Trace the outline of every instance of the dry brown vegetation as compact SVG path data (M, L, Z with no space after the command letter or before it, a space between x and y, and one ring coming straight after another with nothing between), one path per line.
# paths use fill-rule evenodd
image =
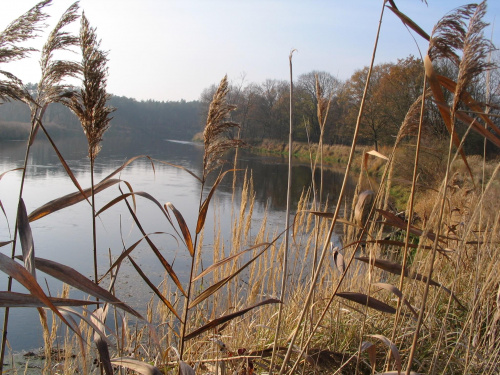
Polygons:
M82 189L61 156L62 165L74 182L76 192L54 200L28 214L24 205L21 188L14 238L0 242L0 247L12 246L12 257L0 253L0 269L26 287L28 294L11 293L10 286L2 293L2 306L6 308L1 364L3 368L9 309L18 306L38 307L45 337L45 373L137 373L148 374L176 373L187 374L317 373L340 374L367 373L494 374L500 371L500 226L498 161L486 163L482 157L467 157L461 147L467 138L460 139L454 129L458 120L496 146L500 145L500 131L488 115L485 103L476 102L466 90L468 80L494 66L484 62L492 47L482 36L485 3L461 7L444 18L429 37L391 2L386 6L410 28L430 42L429 53L422 66L426 76L421 89L430 93L413 106L392 147L355 154L366 94L361 102L351 148L332 150L324 144L300 146L309 157L312 172L322 173L323 162L331 155L346 162L345 176L359 166L359 182L354 197L347 197L343 186L337 202L321 202L323 184L310 186L303 194L291 221L289 243L284 240L284 228L268 227L265 217L257 234L251 237L249 230L255 198L250 175L246 175L240 207L234 207L229 250L216 225L211 248L204 247L205 224L213 195L221 181L237 171L220 164L223 151L242 145L240 141L223 137L237 125L228 118L234 107L227 102L228 84L225 76L213 96L204 133L205 151L201 177L182 167L162 162L191 174L201 185L196 228L187 227L180 208L170 203L162 204L145 192L134 192L132 187L94 214L91 220L116 204L125 204L142 236L115 257L108 271L92 280L55 261L36 258L30 223L90 197L120 181L114 177L137 158L133 158L90 189ZM47 52L41 83L40 90L48 90L34 98L27 95L17 78L10 76L8 84L1 83L1 98L24 99L34 109L26 160L39 128L48 133L43 125L43 108L49 101L72 98L86 122L78 99L97 94L102 112L100 130L106 129L110 109L106 107L104 56L94 49L100 63L88 67L100 74L94 92L77 94L60 83L66 74L78 75L82 66L52 62ZM137 196L155 203L191 259L189 280L184 284L136 216L135 207ZM120 281L119 268L124 259L129 261L155 296L141 314L114 296L112 287ZM445 156L437 163L426 151L421 107L425 105L437 105L449 132L449 145L439 152ZM49 297L38 283L37 272L43 272L100 300L100 308L90 312L95 302L71 300L65 292L60 298ZM165 270L165 283L155 286L134 260L134 248L145 241ZM458 65L458 82L435 74L432 59L450 58ZM32 26L16 38L0 34L0 45L14 43L36 30L45 2L30 10ZM323 124L329 103L317 79L319 124ZM74 4L48 39L61 37L65 23L75 21L77 8ZM53 348L58 323L68 327L64 348ZM94 159L101 132L89 141L90 160ZM213 265L201 267L201 253L211 251ZM340 246L332 248L333 229L343 233ZM22 263L16 260L16 243L22 247ZM406 189L404 201L393 197L399 189ZM364 173L369 167L377 171L378 179ZM283 269L286 269L286 293L282 293ZM103 325L113 313L115 327ZM444 100L443 88L451 92L451 101ZM53 321L49 326L46 310L52 311ZM279 326L278 304L283 309ZM75 306L88 306L88 310L75 310ZM292 153L303 151L291 144ZM84 19L82 30L91 30ZM370 85L370 69L364 93ZM65 38L70 48L75 39Z

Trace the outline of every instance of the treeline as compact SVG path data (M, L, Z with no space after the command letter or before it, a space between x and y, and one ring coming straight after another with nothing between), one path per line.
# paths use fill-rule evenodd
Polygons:
M347 144L351 143L368 72L368 66L354 72L350 78L343 82L329 73L313 71L299 76L294 83L294 140L316 142L320 139L321 129L317 114L318 102L328 110L323 130L323 142L330 144ZM422 94L423 74L423 63L418 59L411 56L393 63L387 63L376 65L373 70L363 117L362 116L359 143L376 147L381 145L392 144L410 108ZM240 82L232 84L228 101L238 107L233 113L233 120L241 124L241 137L248 142L258 143L265 137L285 142L288 138L289 120L289 82L269 79L260 84ZM473 96L484 102L488 96L492 111L498 111L500 100L498 71L489 76L490 84L486 84L486 76L482 77L471 85L468 90ZM446 136L447 132L439 114L436 103L426 100L424 123L425 134L430 144ZM482 153L484 138L470 131L466 145L468 153ZM206 111L216 86L212 86L204 90L200 98ZM439 73L454 78L455 66L443 64L435 68ZM414 135L418 124L413 123L407 128L408 136ZM460 136L466 133L467 125L459 124L457 130ZM445 93L450 99L451 93Z
M112 96L108 103L117 110L112 115L113 117L109 131L105 133L105 138L122 137L129 136L139 140L166 138L186 140L191 140L193 136L200 128L201 103L197 101L172 101L162 102L150 100L146 101L140 101L130 98L118 96ZM29 131L30 117L30 111L24 103L17 101L3 103L0 107L0 139L26 139ZM50 130L50 134L54 136L72 136L82 132L80 123L73 113L66 107L57 103L49 105L44 116L44 123Z

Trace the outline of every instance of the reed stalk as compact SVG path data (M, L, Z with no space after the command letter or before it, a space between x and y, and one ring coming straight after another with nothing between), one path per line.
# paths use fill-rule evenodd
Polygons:
M289 243L290 230L289 232L290 221L289 223L291 204L292 167L293 143L293 68L292 61L293 53L297 50L291 50L289 57L290 89L289 108L289 137L288 168L287 191L285 218L285 241L283 253L282 277L281 284L280 299L282 303L279 304L278 317L276 328L270 367L269 368L269 374L272 375L274 364L275 356L278 344L283 313L284 302L286 291L288 261Z
M285 371L286 367L291 355L293 347L305 315L308 310L315 287L324 259L329 248L330 241L340 210L341 205L345 192L346 185L355 151L362 117L374 62L377 49L380 32L385 6L385 0L382 3L382 8L371 61L361 102L354 133L351 147L342 185L337 202L329 230L326 236L321 255L314 273L314 277L311 284L303 309L301 311L297 324L290 342L279 374L282 375ZM337 285L336 289L332 295L335 295L341 283L342 278ZM299 361L298 359L290 372L293 372Z

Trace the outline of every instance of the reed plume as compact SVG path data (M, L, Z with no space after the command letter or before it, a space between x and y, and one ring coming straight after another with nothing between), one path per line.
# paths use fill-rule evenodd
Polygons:
M82 86L80 90L75 92L63 101L76 115L80 121L88 142L88 156L90 160L91 172L91 197L93 232L94 276L95 283L98 283L97 258L97 248L95 214L94 171L94 162L100 150L103 133L108 129L111 119L110 115L115 109L106 105L107 100L111 97L106 91L107 77L108 72L107 65L107 52L100 50L100 42L97 38L95 28L92 28L84 14L82 14L79 42L82 55L82 61L80 64L80 70L82 74Z
M16 61L25 58L31 52L36 51L36 49L29 47L21 47L17 44L28 40L37 36L37 32L41 31L43 25L39 24L48 17L43 11L44 7L50 4L51 0L45 0L36 5L24 14L9 24L5 30L0 33L0 64ZM0 69L0 76L4 76L6 79L0 79L0 100L7 101L11 99L18 100L26 100L27 94L23 87L22 81L12 73Z
M83 76L82 81L82 88L65 101L65 103L76 115L80 121L88 142L88 155L91 161L95 160L100 150L100 145L104 132L109 128L109 124L112 118L108 116L116 109L105 105L110 97L106 90L108 70L106 65L108 60L107 52L100 50L100 42L97 38L95 28L92 28L83 13L81 21L81 27L79 41L82 54L82 61L80 65L80 70Z
M203 134L205 150L203 161L203 181L205 181L207 175L223 163L222 155L231 148L242 146L243 142L238 139L233 139L226 136L229 130L240 126L236 123L228 120L229 114L237 107L227 103L226 99L229 89L226 75L221 81L217 90L214 95L209 107L206 125Z

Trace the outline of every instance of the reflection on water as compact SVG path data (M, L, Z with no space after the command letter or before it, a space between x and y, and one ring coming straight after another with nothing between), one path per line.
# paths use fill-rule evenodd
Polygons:
M32 223L36 256L54 260L72 267L87 276L93 275L92 266L91 209L86 201L54 213ZM181 169L158 163L145 157L137 160L116 176L130 183L135 191L144 191L156 198L161 205L169 201L181 212L190 228L195 228L200 198L200 184L195 178ZM256 235L267 207L269 226L282 230L285 222L284 211L286 204L287 166L284 159L258 156L242 151L239 158L234 205L238 210L245 169L252 175L256 198L250 233ZM95 177L97 182L135 155L144 155L178 165L200 176L204 149L201 145L189 142L158 140L139 145L132 139L124 139L119 142L105 143L96 161ZM29 212L51 200L75 191L73 184L62 168L54 151L48 142L36 141L30 155L24 194L25 203ZM128 247L142 237L135 226L123 202L100 214L97 224L99 272L104 273L109 263L109 253L115 259L124 247ZM185 283L189 273L189 254L173 237L173 230L164 216L153 202L137 197L137 215L147 233L160 232L151 237L166 259L172 264L180 279ZM210 252L214 231L221 230L223 237L230 239L233 176L227 174L212 200L218 217L214 220L214 211L209 211L204 240L204 264L211 264L212 256ZM42 345L42 337L36 309L15 309L9 321L9 341L14 350L28 349ZM0 199L7 215L0 218L0 241L7 241L12 238L21 173L14 171L4 175L0 181ZM83 188L90 185L89 161L86 156L87 146L84 138L57 141L60 151ZM120 270L118 296L141 310L152 296L142 288L143 282L130 265L124 264ZM0 146L0 174L22 166L25 152L25 142L2 142ZM132 255L155 285L162 281L164 274L156 258L146 244L140 244ZM303 164L293 167L292 204L295 208L302 192L311 186L311 169ZM343 178L340 172L326 171L324 177L325 199L335 200ZM119 187L126 190L126 184L119 184L96 195L97 210L120 194ZM46 282L52 296L57 295L61 289L60 283L38 273L39 283L44 287ZM10 255L10 246L3 246L0 251ZM25 292L21 286L15 284L14 291ZM7 276L0 279L4 283L2 290L6 290ZM73 290L70 297L78 298L79 294ZM211 185L209 180L205 195ZM319 173L316 177L319 185Z

